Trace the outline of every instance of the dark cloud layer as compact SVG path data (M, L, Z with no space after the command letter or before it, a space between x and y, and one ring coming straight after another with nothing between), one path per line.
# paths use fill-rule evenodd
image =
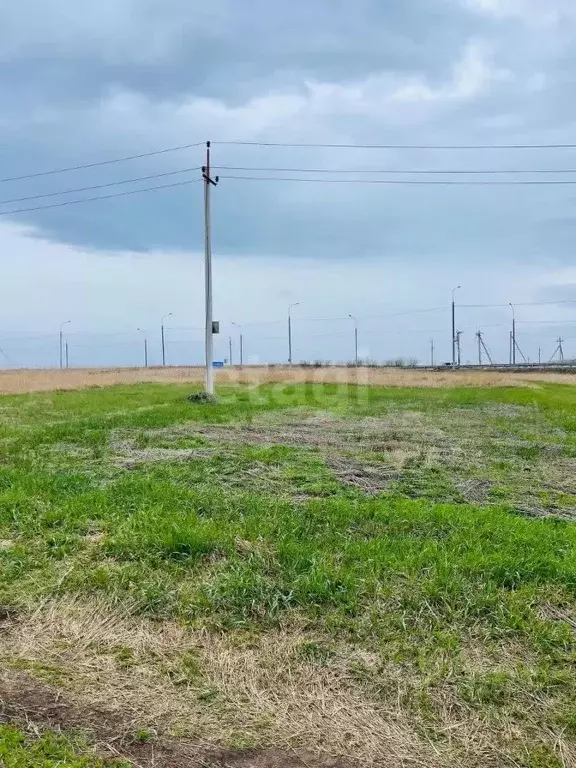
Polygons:
M573 37L564 21L573 11L561 0L543 6L526 0L416 0L401 2L329 0L275 4L259 0L248 4L222 0L209 4L180 0L100 3L28 0L0 10L4 43L0 70L2 174L7 176L195 141L206 137L272 140L434 143L551 142L569 139L576 114L569 92L576 72L570 52ZM215 245L224 253L331 257L341 259L375 256L456 261L552 258L564 263L572 260L572 187L492 188L378 187L249 183L225 180L215 194ZM29 223L54 240L107 249L195 248L201 245L201 188L194 185L173 190L20 215L17 220ZM214 146L215 164L245 167L450 168L576 168L576 155L565 152L502 153L369 152L269 150ZM1 200L118 180L202 163L201 149L84 172L1 185ZM24 204L4 204L4 212Z
M431 77L442 77L461 41L488 26L456 3L439 0L413 0L409 3L335 0L276 4L258 0L248 4L219 0L209 4L179 0L160 3L103 0L100 4L57 2L45 7L36 0L24 0L18 6L6 7L0 19L8 41L3 81L51 102L99 98L112 84L161 98L193 93L236 100L250 95L250 84L264 81L293 84L295 79L310 77L334 81L360 77L382 70L409 72L427 71Z

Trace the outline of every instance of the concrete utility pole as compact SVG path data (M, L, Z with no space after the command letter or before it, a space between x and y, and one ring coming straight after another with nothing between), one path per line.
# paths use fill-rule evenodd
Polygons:
M291 312L292 308L300 305L300 302L289 305L288 312L288 361L289 365L292 365L292 335Z
M349 313L349 318L353 319L354 325L354 336L355 364L357 367L359 363L358 352L358 330L356 317L350 314Z
M452 366L455 367L456 365L456 346L457 342L456 335L456 328L455 305L455 295L456 291L462 287L460 285L452 289L452 301L451 305L452 317Z
M232 338L233 337L229 336L229 364L231 367L233 363L232 354Z
M63 335L63 327L71 322L70 320L61 323L59 331L59 367L62 369L64 366L64 358Z
M161 338L162 360L162 364L164 368L166 365L166 360L165 337L165 330L164 321L168 318L173 316L173 313L168 313L162 317L161 324Z
M434 367L435 363L435 346L433 337L430 341L431 357L431 367Z
M485 354L491 366L494 364L488 348L487 347L483 339L483 334L481 330L479 330L476 335L478 340L478 351L479 365L482 365L482 350Z
M512 303L508 304L512 309L512 324L511 347L511 364L514 365L516 364L516 351L517 347L516 340L516 330L515 309Z
M206 152L206 165L202 167L202 177L204 181L205 246L205 356L206 360L205 383L206 392L210 395L214 395L213 358L213 331L212 270L211 233L211 187L216 186L219 180L217 175L213 181L210 175L210 144L208 140Z
M65 343L65 361L66 369L70 368L69 367L69 345L67 341Z
M541 347L538 347L538 364L541 365Z
M564 356L563 349L562 345L564 341L560 336L557 340L558 344L553 354L548 362L551 363L558 353L559 356L559 362L564 363Z

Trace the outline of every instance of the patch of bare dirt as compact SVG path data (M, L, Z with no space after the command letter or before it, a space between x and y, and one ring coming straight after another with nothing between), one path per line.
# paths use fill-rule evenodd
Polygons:
M134 761L134 765L143 768L162 765L166 768L179 768L201 764L197 761L198 751L183 744L177 745L150 743L136 744L131 736L129 723L123 722L118 714L98 708L77 705L71 701L58 689L40 682L24 673L4 670L0 675L0 721L19 724L35 733L45 730L70 731L83 731L101 755L108 757L121 757Z
M138 768L303 768L347 768L351 763L326 756L316 756L304 751L275 749L265 750L236 750L210 749L181 740L169 739L154 739L145 743L138 742L131 729L131 724L126 722L116 713L75 704L60 690L42 683L23 673L3 671L0 675L0 722L10 722L19 724L35 733L45 730L68 731L80 731L86 734L98 753L105 757L129 759Z

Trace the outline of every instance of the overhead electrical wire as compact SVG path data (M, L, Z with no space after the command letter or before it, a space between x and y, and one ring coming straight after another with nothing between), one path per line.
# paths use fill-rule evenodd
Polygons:
M356 319L376 319L416 315L420 314L437 312L448 311L450 307L437 307L433 308L374 315L355 315ZM291 316L292 323L301 322L323 322L350 321L350 316L334 317L315 318L307 317L299 317ZM258 326L285 322L285 320L277 320L261 321L257 323L242 323L240 327Z
M219 178L226 179L257 181L275 181L321 183L335 183L381 185L453 186L498 186L521 185L576 185L576 179L572 181L507 181L501 182L479 181L420 181L369 179L318 179L302 178L235 176L226 175ZM110 194L64 201L52 204L15 209L0 212L0 216L5 216L56 208L88 202L102 200L182 186L203 181L201 179L194 179L184 181ZM0 201L0 204L38 199L94 189L104 188L141 181L148 179L164 177L199 169L191 168L169 172L85 187L35 195L22 198Z
M108 199L161 190L187 185L200 182L203 179L192 179L178 182L133 190L129 190L113 194L78 199L65 201L42 206L23 208L7 211L0 212L0 216L6 216L20 213L44 210L74 205L82 203Z
M212 165L213 170L280 173L320 173L331 174L335 173L368 174L417 175L491 175L524 174L571 174L576 173L576 168L572 169L497 169L389 169L381 169L317 168L259 167Z
M528 306L544 306L562 304L576 304L576 299L574 300L562 300L554 301L532 302L510 302L506 304L457 304L457 308L509 308L511 305L515 307Z
M576 323L576 319L568 320L570 319L559 319L555 320L537 320L533 321L521 320L516 320L516 324L529 324L533 325L542 324L549 324L561 326L563 325Z
M576 180L541 180L473 181L433 180L429 181L386 179L338 179L290 177L231 175L221 175L220 179L228 179L248 181L270 181L337 184L393 185L428 186L543 186L576 185Z
M95 185L50 192L24 197L0 200L0 205L24 202L32 200L76 193L100 189L159 178L167 177L190 172L198 171L202 168L198 166L160 173L126 179Z
M344 143L311 143L228 140L229 141L212 141L212 145L252 146L261 147L348 149L385 149L402 150L406 149L425 150L522 150L545 149L571 149L576 148L576 143L525 144L453 144L449 145L435 144L366 144Z
M212 141L212 145L297 148L361 149L382 149L401 150L405 149L422 150L526 150L549 149L576 149L576 143L510 144L379 144L331 143L266 142L258 141L228 140L226 141ZM206 141L198 141L192 143L162 148L155 150L103 160L60 167L47 170L0 178L0 183L5 183L94 168L196 148L204 145Z
M17 176L1 178L0 183L5 183L35 178L69 172L87 169L155 156L193 148L200 146L205 142L197 142L195 143L165 148L148 152L95 162L59 168Z

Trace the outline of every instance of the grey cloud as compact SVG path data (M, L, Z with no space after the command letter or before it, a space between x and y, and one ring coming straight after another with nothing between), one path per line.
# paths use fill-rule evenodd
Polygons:
M476 143L562 140L574 120L573 104L563 95L575 76L568 54L569 36L556 27L539 31L524 28L513 19L473 12L467 4L438 0L335 2L272 4L259 0L249 5L223 0L207 5L176 0L156 2L51 3L29 0L1 12L6 43L0 86L4 107L0 120L6 140L2 161L2 176L111 157L211 137L410 143ZM507 257L534 260L552 246L563 259L570 259L569 238L559 226L543 239L533 233L545 210L569 213L566 190L385 187L242 183L225 180L215 194L215 247L228 254L322 255L340 259L377 254L460 262ZM142 250L199 246L202 236L201 191L199 186L28 214L19 217L55 240L98 247ZM275 167L535 167L568 162L566 153L351 153L240 149L215 145L215 162L223 165ZM201 149L146 161L0 187L2 199L138 176L202 163ZM464 72L464 54L476 40L482 55L475 70ZM404 98L394 98L395 88L404 89Z
M384 3L366 0L352 4L345 0L275 4L259 0L248 5L227 0L207 4L185 0L173 0L162 3L103 0L97 4L59 2L46 5L36 0L26 0L1 12L0 23L5 35L3 88L24 89L24 96L66 104L72 99L98 98L113 84L163 98L190 92L233 99L244 98L253 83L280 83L308 78L347 80L381 70L415 72L425 68L432 78L441 78L461 40L488 27L456 3L439 0L413 0L409 3Z

